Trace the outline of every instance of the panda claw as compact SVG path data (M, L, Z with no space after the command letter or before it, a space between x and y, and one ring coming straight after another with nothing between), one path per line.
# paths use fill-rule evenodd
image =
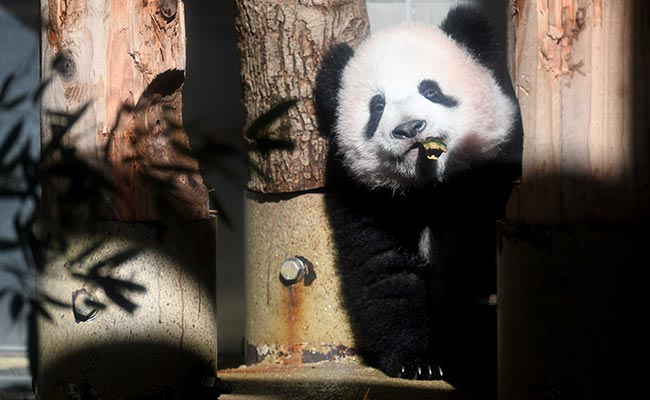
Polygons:
M403 379L420 380L443 380L443 371L441 367L435 363L416 363L411 364L405 364L400 367L399 372L392 376Z

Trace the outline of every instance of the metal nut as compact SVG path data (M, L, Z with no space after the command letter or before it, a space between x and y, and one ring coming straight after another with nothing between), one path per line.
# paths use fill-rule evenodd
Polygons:
M75 320L77 323L84 322L88 322L93 320L97 317L100 308L96 299L84 288L74 291L72 297L72 307Z
M281 278L284 282L288 284L292 284L296 282L301 279L304 275L306 268L304 261L298 256L286 259L283 263L280 268L280 274Z

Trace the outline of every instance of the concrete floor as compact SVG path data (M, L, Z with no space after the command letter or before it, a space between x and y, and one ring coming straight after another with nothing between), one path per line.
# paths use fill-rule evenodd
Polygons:
M395 399L420 400L431 399L476 400L482 397L475 394L463 392L442 381L414 381L390 378L377 370L355 364L342 364L331 362L325 362L296 367L284 366L257 365L252 367L245 366L219 370L218 377L232 384L233 390L232 394L222 395L218 399L227 400L383 400ZM25 357L6 357L0 357L0 400L31 400L35 398L31 390L31 379L29 375L28 362Z
M310 366L294 367L279 367L259 366L220 370L217 376L233 384L233 393L219 397L224 400L288 400L307 399L330 400L363 400L406 399L410 400L431 399L477 399L478 397L469 393L463 393L443 381L414 381L390 378L377 370L362 366L331 363L322 363Z

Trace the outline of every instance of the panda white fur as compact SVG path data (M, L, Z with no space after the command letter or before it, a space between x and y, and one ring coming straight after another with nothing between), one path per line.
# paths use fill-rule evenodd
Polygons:
M408 24L371 36L354 50L345 44L334 46L323 59L317 80L316 103L320 129L330 137L327 205L334 232L344 301L349 313L358 351L365 361L391 376L420 379L464 378L495 382L495 310L480 303L495 291L495 221L502 216L513 182L520 173L521 137L518 108L507 84L501 83L495 70L499 52L489 23L473 9L463 7L452 9L440 28ZM420 141L428 137L440 138L448 148L437 160L428 160Z

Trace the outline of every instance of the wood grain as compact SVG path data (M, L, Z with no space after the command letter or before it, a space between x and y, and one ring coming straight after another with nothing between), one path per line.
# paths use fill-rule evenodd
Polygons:
M51 77L52 81L42 97L42 142L45 146L52 138L52 125L57 123L51 111L74 113L85 105L89 106L63 141L74 148L85 160L99 169L118 187L116 193L106 194L102 202L100 217L104 219L131 220L155 220L161 217L157 204L162 195L185 219L208 217L208 197L196 161L178 151L176 143L189 148L189 142L182 126L182 94L186 57L184 3L180 0L88 0L84 1L42 0L42 16L47 23L42 40L42 74L44 79ZM65 190L66 182L51 179L43 187L44 214L56 217L58 196ZM152 182L152 178L167 181L165 187ZM173 166L179 166L183 170L169 171Z
M648 58L648 6L645 2L601 0L520 0L511 2L509 11L511 15L510 40L510 67L521 109L525 136L522 181L510 200L507 217L514 221L538 224L581 223L631 223L648 217L650 192L648 160L650 153L648 142L648 82L646 70Z

